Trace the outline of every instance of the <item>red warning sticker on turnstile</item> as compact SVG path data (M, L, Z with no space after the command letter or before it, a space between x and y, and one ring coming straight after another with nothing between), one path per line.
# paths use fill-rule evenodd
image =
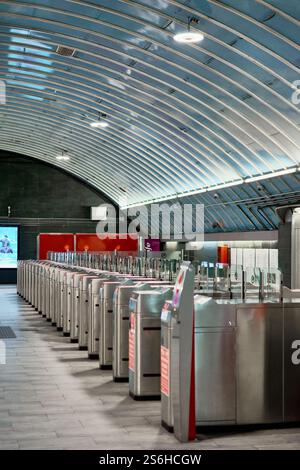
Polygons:
M163 346L161 346L161 392L166 395L169 396L169 349Z
M129 337L129 369L133 371L135 370L135 344L135 315L132 313L130 313L130 318Z

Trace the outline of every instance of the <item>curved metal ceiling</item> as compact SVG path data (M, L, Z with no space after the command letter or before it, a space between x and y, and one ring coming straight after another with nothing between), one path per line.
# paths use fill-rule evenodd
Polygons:
M0 77L7 82L7 104L0 107L0 148L25 154L62 167L84 179L118 203L126 195L128 204L137 204L154 199L165 198L203 188L211 189L223 183L243 181L247 177L296 167L300 164L299 105L291 99L299 76L300 54L300 3L294 0L91 0L0 0ZM200 44L191 45L174 43L173 34L185 30L189 16L200 21L192 27L204 33L204 39ZM105 113L110 126L105 129L93 129L88 125L97 118L98 112ZM57 45L76 49L72 57L61 56L56 53ZM58 162L55 157L63 150L67 150L71 158L69 162Z

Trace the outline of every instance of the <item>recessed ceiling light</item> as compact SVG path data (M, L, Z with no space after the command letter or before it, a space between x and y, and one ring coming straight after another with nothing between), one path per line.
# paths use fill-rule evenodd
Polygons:
M191 31L190 28L191 23L198 23L198 20L195 18L190 18L189 16L188 21L187 31L182 32L174 35L173 39L177 42L180 43L195 43L200 42L204 39L204 35L201 32L197 31Z

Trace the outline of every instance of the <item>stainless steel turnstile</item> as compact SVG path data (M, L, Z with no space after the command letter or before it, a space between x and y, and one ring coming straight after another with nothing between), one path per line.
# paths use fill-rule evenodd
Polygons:
M113 305L113 358L112 364L113 376L114 381L129 381L129 373L128 364L129 360L128 353L128 341L129 319L129 300L135 290L143 290L169 284L165 281L159 281L154 279L142 278L130 278L131 284L132 285L124 284L117 286L114 292Z
M52 320L52 324L53 326L57 326L57 321L58 313L60 310L60 304L59 279L59 272L61 268L57 266L56 265L53 273L52 276L53 288L52 286L53 292L53 305Z
M70 336L71 326L71 313L73 308L72 295L72 288L74 276L76 274L80 274L80 272L73 270L67 271L64 277L65 284L64 285L64 298L63 305L64 307L62 312L63 318L63 332L64 336Z
M71 291L71 300L70 323L70 341L75 343L78 342L79 321L80 303L80 282L82 278L87 273L83 272L75 272L72 280Z
M101 307L100 294L101 288L104 282L114 278L110 273L102 272L97 279L93 279L89 285L89 295L88 318L88 323L87 327L88 333L88 352L89 358L94 359L99 358L99 352L100 330L100 317Z
M46 320L50 322L51 321L52 323L54 319L55 299L55 271L56 267L55 266L51 266L50 265L48 273L49 271L49 303L48 310L46 316Z
M93 279L97 279L99 277L95 275L90 275L88 273L80 278L80 306L78 320L78 345L80 350L88 350L88 319L89 297L89 285Z
M115 289L113 301L113 359L112 363L113 377L114 381L128 381L129 377L128 360L129 362L128 351L128 342L129 320L129 300L135 290L141 290L149 288L149 284L143 284L142 281L139 283L135 283L131 285L125 284L120 285Z
M195 349L195 387L196 427L223 425L276 424L300 421L300 302L256 302L252 299L244 302L236 299L217 299L196 295L194 299L194 324L193 333ZM174 310L169 302L162 311L162 345L168 349L169 371L175 370L172 361L177 352L171 348L178 348L177 342L191 342L193 338L181 337L174 340L173 320ZM171 430L174 422L173 412L177 413L180 407L189 406L188 399L185 403L176 398L178 406L174 408L173 398L178 394L176 380L169 376L168 385L161 383L162 403L162 424ZM187 356L180 367L188 367L192 358ZM180 319L185 312L179 310L176 313Z
M58 300L59 308L59 309L57 313L57 330L62 332L63 328L63 312L65 311L66 307L66 298L64 294L65 294L65 283L66 269L61 269L59 273L58 286L57 284L58 289L59 301Z
M100 290L100 315L99 356L99 365L101 369L112 369L113 353L113 303L114 293L116 289L120 284L125 285L131 285L135 282L131 279L127 279L122 277L104 281Z
M54 280L54 291L55 301L54 314L53 323L57 328L58 331L62 331L62 299L63 295L62 290L63 277L65 272L65 268L61 267L57 267L55 271Z
M161 332L161 325L160 314L165 301L171 298L173 294L173 288L168 286L158 287L160 288L139 291L135 291L130 299L129 306L130 315L129 338L129 394L135 399L160 399L160 354Z

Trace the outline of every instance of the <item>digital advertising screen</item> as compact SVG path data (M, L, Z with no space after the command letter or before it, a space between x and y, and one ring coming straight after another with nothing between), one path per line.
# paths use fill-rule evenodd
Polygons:
M17 268L18 252L18 227L14 226L0 226L0 269L6 268Z

